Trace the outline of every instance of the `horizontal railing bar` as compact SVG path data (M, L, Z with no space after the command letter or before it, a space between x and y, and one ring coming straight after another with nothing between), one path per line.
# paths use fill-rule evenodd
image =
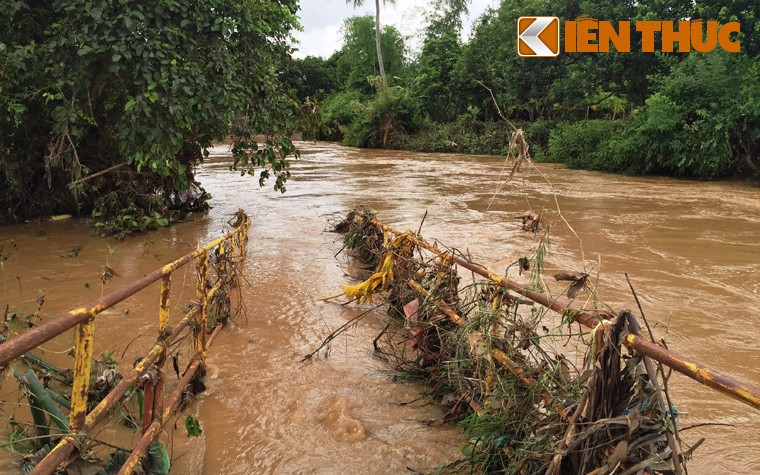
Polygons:
M533 301L558 313L563 314L572 310L555 298L551 298L543 294L529 290L526 286L493 273L484 267L455 255L449 251L444 251L410 234L409 238L417 245L445 259L449 259L461 266L494 282L502 287L506 287L528 298ZM580 311L574 316L573 321L592 328L602 319L610 319L614 316L605 310L591 310L589 311ZM400 236L402 233L380 222L373 218L370 222L378 226L385 231Z
M635 335L629 334L624 341L625 345L633 350L649 357L702 384L734 398L757 409L760 409L760 388L739 381L699 363L691 362L670 350ZM450 259L459 265L494 282L502 287L506 287L545 307L564 315L575 315L574 321L592 329L600 323L600 317L607 320L615 317L607 311L581 311L573 309L559 301L540 293L528 290L522 285L494 274L484 267L454 255L449 251L443 251L419 239L410 233L409 238L417 245L446 259ZM395 235L401 235L402 233L372 218L370 222L385 231Z
M155 282L162 277L171 273L199 256L204 252L207 252L244 229L245 223L202 247L191 252L129 284L122 287L94 301L87 305L56 316L51 320L36 327L23 334L0 344L0 366L5 366L11 361L20 357L31 350L65 332L131 296Z
M81 435L85 435L93 429L110 411L145 372L163 355L167 345L172 343L193 320L201 309L197 303L176 325L165 341L160 339L151 349L133 368L98 404L86 417ZM30 475L47 475L53 473L71 454L78 444L77 438L81 434L71 434L61 439L57 445L31 470ZM220 281L208 291L208 295L213 295L221 286L222 282Z
M148 449L149 445L154 441L170 417L173 410L179 401L185 389L195 375L201 364L201 353L196 353L191 363L183 375L166 403L164 411L159 418L155 418L136 445L118 473L120 475L131 475L143 455ZM210 347L223 325L217 325L208 340L206 348Z
M698 363L689 361L680 355L672 351L634 334L628 334L623 343L628 347L643 355L647 356L678 372L683 374L700 383L747 404L760 410L760 389L756 387L743 383Z

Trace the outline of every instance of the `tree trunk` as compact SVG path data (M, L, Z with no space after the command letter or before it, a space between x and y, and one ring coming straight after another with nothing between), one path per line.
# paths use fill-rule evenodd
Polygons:
M376 10L375 26L376 34L376 41L377 57L381 79L384 86L386 83L386 79L381 48L381 40L380 17L380 0L375 0Z
M751 150L750 146L749 145L744 149L746 149L745 160L748 166L755 172L760 172L760 167L758 167L757 163L756 165L752 157Z

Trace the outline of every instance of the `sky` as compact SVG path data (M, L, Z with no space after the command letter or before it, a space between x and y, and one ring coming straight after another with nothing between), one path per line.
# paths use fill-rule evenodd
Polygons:
M356 9L348 5L345 0L300 0L299 14L304 32L295 32L294 37L301 43L296 45L298 51L293 55L299 59L309 55L327 57L342 46L341 30L344 19L358 15L374 14L374 0L365 0L364 5ZM421 38L425 25L425 13L431 10L432 0L396 0L396 4L387 3L381 6L380 25L393 25L407 38L407 45L415 54L421 47ZM497 6L498 0L471 0L468 17L464 19L464 37L468 37L473 21L489 7Z

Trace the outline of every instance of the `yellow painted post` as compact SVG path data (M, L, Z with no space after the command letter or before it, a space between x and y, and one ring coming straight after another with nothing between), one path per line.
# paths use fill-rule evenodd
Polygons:
M207 308L208 298L206 288L207 284L208 264L208 252L203 252L198 258L197 270L198 274L197 291L197 296L200 310L196 316L194 333L195 351L201 355L201 359L205 362L206 338Z
M70 431L76 435L84 425L87 410L88 393L90 377L90 370L93 348L93 342L95 327L95 321L93 317L77 326L76 347L74 371L74 376L72 388L70 422Z
M171 286L171 273L162 276L160 299L159 324L159 334L161 338L164 338L167 331L169 319L170 292Z
M242 245L241 252L242 257L246 257L247 253L248 237L248 233L250 225L250 220L247 215L245 217L244 228L242 233L243 235L243 241Z
M227 241L223 241L218 247L218 266L217 266L219 274L218 278L223 281L227 281L227 271L226 260L225 258Z
M228 241L230 246L229 251L229 259L233 264L234 266L234 261L236 253L235 252L235 238L233 235Z

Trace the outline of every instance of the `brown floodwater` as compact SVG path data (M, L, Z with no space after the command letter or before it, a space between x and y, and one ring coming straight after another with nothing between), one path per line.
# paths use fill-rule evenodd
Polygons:
M162 436L174 459L173 473L405 473L428 470L459 457L462 440L456 426L428 423L443 416L440 410L420 399L421 386L391 380L386 364L372 356L372 340L385 323L379 310L331 343L329 354L301 364L300 359L318 346L329 333L365 309L319 301L353 280L347 260L333 256L342 247L335 234L325 232L329 219L361 204L378 212L379 218L399 229L416 229L427 210L422 234L469 252L475 260L498 272L536 247L539 238L521 231L515 216L526 210L544 211L553 249L546 260L546 275L584 269L599 275L599 294L613 309L636 308L623 273L629 273L650 322L674 350L746 382L760 386L760 190L738 183L681 181L664 178L638 178L568 170L548 164L524 171L492 198L505 174L501 157L353 149L325 143L300 143L303 158L292 165L293 176L284 195L258 186L257 180L228 171L227 148L218 146L197 174L213 198L213 209L182 224L122 241L92 237L87 221L74 220L0 227L0 243L13 238L18 248L0 267L0 302L23 314L34 313L37 298L43 293L42 318L88 302L221 234L226 220L240 207L253 218L242 294L248 317L222 332L208 354L207 390L186 410L201 422L202 437L187 438L182 419ZM681 433L688 443L706 437L689 467L692 474L760 473L760 416L759 412L676 374L670 381L671 396L681 415L681 427L710 423ZM123 371L151 346L156 330L158 290L155 286L97 317L96 352L115 350ZM194 295L193 272L189 269L173 279L173 322ZM29 418L12 380L0 391L1 417ZM44 345L42 356L58 365L71 365L72 335L64 335ZM138 436L125 428L108 428L95 435L100 441L128 447ZM0 456L0 473L17 473L14 456L7 451ZM120 275L103 284L100 269L110 265ZM573 228L580 242L558 216L555 195L563 217ZM190 344L182 342L185 358Z

